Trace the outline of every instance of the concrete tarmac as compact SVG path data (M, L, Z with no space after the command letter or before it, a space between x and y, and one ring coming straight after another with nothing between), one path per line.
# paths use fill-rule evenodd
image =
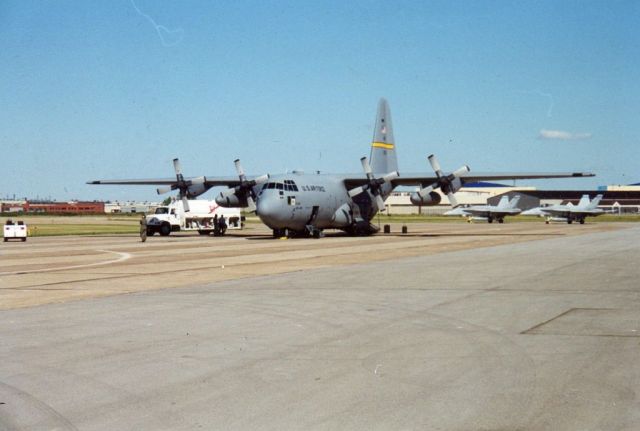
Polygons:
M484 430L640 430L640 227L600 228L561 225L535 235L522 233L540 227L522 223L497 227L440 227L443 236L387 237L286 241L232 238L220 259L245 272L239 277L201 282L200 273L213 277L213 269L197 269L203 261L163 278L184 277L200 285L160 290L113 289L109 295L124 291L131 293L105 297L97 289L132 280L156 289L164 286L138 253L155 253L156 259L164 256L161 248L129 249L115 240L110 253L83 254L87 249L69 239L65 255L77 250L78 260L41 254L42 269L64 268L51 273L25 269L18 260L6 263L18 248L3 248L3 292L44 291L50 286L81 292L85 287L94 294L59 297L63 303L27 307L19 302L0 311L0 429L117 430L257 429ZM195 238L175 238L181 252L206 260L188 241ZM261 242L273 250L260 258L244 249ZM239 263L256 259L257 275ZM330 260L329 250L350 250ZM479 230L496 233L487 243ZM369 259L348 260L354 251ZM260 268L286 266L260 275ZM33 252L47 244L34 242ZM68 268L110 261L104 265ZM0 297L14 302L13 293ZM430 245L440 252L426 253ZM475 249L460 246L472 242ZM415 250L407 255L397 250Z

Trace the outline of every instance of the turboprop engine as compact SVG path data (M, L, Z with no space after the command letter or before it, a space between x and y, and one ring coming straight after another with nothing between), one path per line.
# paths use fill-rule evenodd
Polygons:
M247 180L246 176L238 158L234 162L239 178L239 184L220 193L215 199L217 204L224 207L246 207L250 211L256 211L255 199L256 197L252 187L268 182L269 176L267 173L252 180Z
M437 205L441 202L441 198L440 194L434 191L432 191L427 194L423 196L418 193L413 193L410 197L411 202L413 205L417 205L421 206L426 205Z
M434 193L434 189L439 187L443 193L447 195L450 202L454 208L459 205L453 194L460 189L462 185L461 177L465 175L470 171L469 167L465 165L450 174L446 175L442 172L440 165L436 158L433 154L428 157L428 160L435 173L437 178L436 182L416 192L411 195L411 202L415 205L437 205L440 201L440 196L436 193ZM436 199L434 194L439 196Z
M181 163L177 157L173 161L174 168L176 176L176 181L168 185L157 188L157 193L162 194L167 193L173 190L178 190L178 199L182 200L184 211L189 213L190 209L188 203L188 199L192 199L206 192L209 188L205 185L206 180L204 176L189 179L185 179L182 173Z

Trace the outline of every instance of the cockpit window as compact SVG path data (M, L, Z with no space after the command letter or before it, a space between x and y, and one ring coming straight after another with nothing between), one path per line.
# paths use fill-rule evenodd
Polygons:
M261 191L263 191L267 189L273 189L298 192L298 189L294 181L290 180L284 180L284 183L276 183L270 182L263 185Z
M294 181L292 180L284 180L284 182L285 190L289 191L293 191L297 192L298 190L298 189Z

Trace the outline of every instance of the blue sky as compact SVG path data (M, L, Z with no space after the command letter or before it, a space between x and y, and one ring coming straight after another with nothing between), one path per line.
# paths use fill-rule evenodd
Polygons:
M596 179L529 182L541 188L587 188L640 181L640 1L391 2L361 1L223 2L165 2L142 0L30 2L0 0L0 145L3 163L0 196L52 197L56 199L158 199L153 187L114 187L85 185L91 179L168 177L173 174L171 159L180 157L186 175L233 175L233 159L240 157L247 172L258 174L296 169L360 173L359 157L368 155L377 101L385 96L390 102L401 172L429 172L425 156L436 152L443 166L452 170L466 163L475 171L594 171Z

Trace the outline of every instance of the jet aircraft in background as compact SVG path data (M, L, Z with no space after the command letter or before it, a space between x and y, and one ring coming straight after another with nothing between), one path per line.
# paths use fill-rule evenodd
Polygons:
M552 221L566 222L571 225L575 221L584 224L586 217L598 216L605 213L605 211L596 207L604 196L600 193L591 201L588 194L584 194L577 205L568 204L564 205L556 205L545 207L539 207L528 210L521 213L523 215L536 215L545 218L545 222L548 224Z
M502 196L498 204L499 205L480 205L465 207L458 207L444 213L447 216L462 216L467 218L468 222L475 221L486 221L491 224L494 220L500 223L504 223L504 217L508 215L518 215L522 210L516 207L521 197L518 194L509 201L509 196Z
M454 207L458 204L453 194L467 181L490 181L515 179L569 178L594 176L589 173L470 173L469 167L465 165L450 173L443 172L435 156L431 155L427 158L435 174L408 174L399 172L390 112L387 101L381 98L378 107L370 158L361 157L363 173L343 174L307 174L297 171L281 174L246 175L238 159L234 161L238 177L214 177L210 176L184 177L178 158L174 160L175 178L130 180L91 180L89 184L134 185L158 185L157 193L161 194L174 190L178 190L178 197L184 201L195 198L213 187L224 186L229 187L217 195L216 202L221 206L246 208L255 212L262 222L272 229L274 237L289 236L307 236L322 237L324 229L338 229L352 235L366 235L375 233L380 229L370 222L378 212L386 210L384 201L396 186L416 186L420 188L409 197L414 205L437 205L441 198L435 190L439 188L449 199Z

